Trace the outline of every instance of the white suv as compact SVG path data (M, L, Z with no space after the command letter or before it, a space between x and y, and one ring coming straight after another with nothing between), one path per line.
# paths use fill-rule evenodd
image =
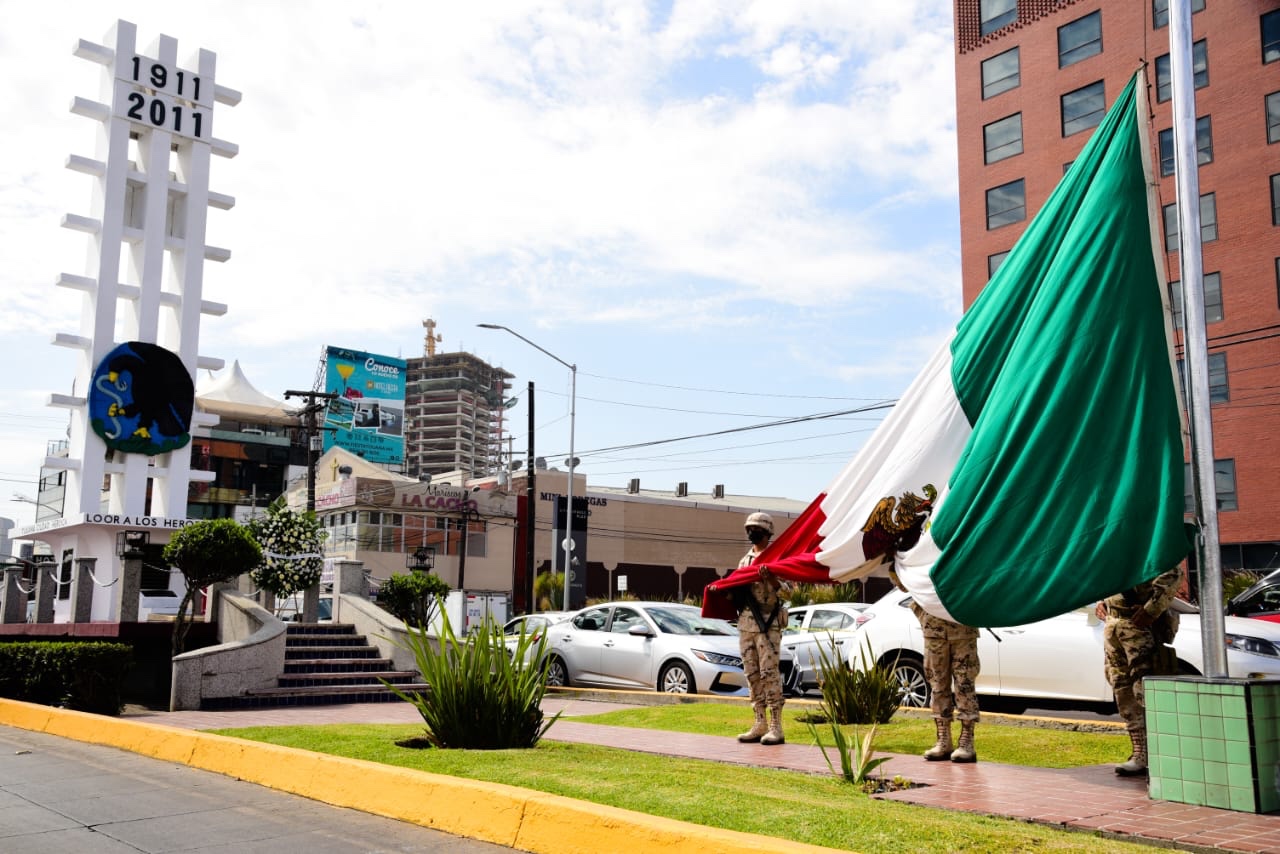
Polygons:
M1114 699L1104 673L1103 626L1090 605L1032 624L981 630L978 645L981 670L975 686L979 695L1109 704ZM930 693L923 667L923 639L918 619L910 609L911 596L895 589L864 611L865 621L844 647L851 667L861 667L862 652L869 640L873 660L882 665L893 665L905 691L903 706L929 707ZM1280 676L1280 624L1229 616L1225 618L1228 670L1231 677ZM1180 614L1180 626L1173 644L1181 673L1194 676L1203 673L1199 615L1196 607L1177 599L1173 606Z

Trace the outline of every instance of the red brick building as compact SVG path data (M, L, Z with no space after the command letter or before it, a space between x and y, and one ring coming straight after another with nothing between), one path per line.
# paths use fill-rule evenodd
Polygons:
M1280 569L1280 0L1192 0L1192 31L1209 367L1223 568ZM1083 146L1113 100L1142 62L1148 63L1151 151L1164 217L1165 277L1174 284L1180 278L1172 153L1172 104L1169 94L1169 0L955 0L956 86L964 305L971 304ZM1174 287L1175 320L1181 325L1180 296Z

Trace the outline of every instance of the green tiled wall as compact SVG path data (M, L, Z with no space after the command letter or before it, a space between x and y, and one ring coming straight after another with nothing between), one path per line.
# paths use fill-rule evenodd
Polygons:
M1280 767L1280 680L1210 679L1202 677L1148 677L1145 682L1149 759L1149 793L1151 798L1258 813L1280 811Z

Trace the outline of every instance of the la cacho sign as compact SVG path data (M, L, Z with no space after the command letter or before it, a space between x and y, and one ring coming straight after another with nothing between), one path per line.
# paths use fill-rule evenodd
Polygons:
M465 510L478 511L478 502L471 500L464 495L436 494L406 494L398 495L397 507L408 510L431 510L449 512L459 512Z

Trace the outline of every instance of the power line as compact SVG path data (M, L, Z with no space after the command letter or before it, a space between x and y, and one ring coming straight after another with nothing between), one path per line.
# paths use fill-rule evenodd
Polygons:
M651 462L663 460L669 460L691 454L707 454L722 451L734 451L780 444L792 444L820 439L848 436L866 432L869 428L862 428L855 430L841 431L798 437L791 437L763 442L742 444L703 449L649 457L634 457L600 458L598 462L616 463L632 461ZM696 460L691 462L700 462Z
M765 398L813 400L832 400L853 401L860 400L867 401L876 399L859 397L782 394L757 392L750 392L682 386L650 382L581 372L585 376L612 381L659 388L686 391Z
M854 414L890 409L895 405L897 401L882 401L867 406L827 413L822 413L726 429L665 439L607 447L579 452L584 455L589 455L648 447L715 436L726 435L749 431L829 419Z

